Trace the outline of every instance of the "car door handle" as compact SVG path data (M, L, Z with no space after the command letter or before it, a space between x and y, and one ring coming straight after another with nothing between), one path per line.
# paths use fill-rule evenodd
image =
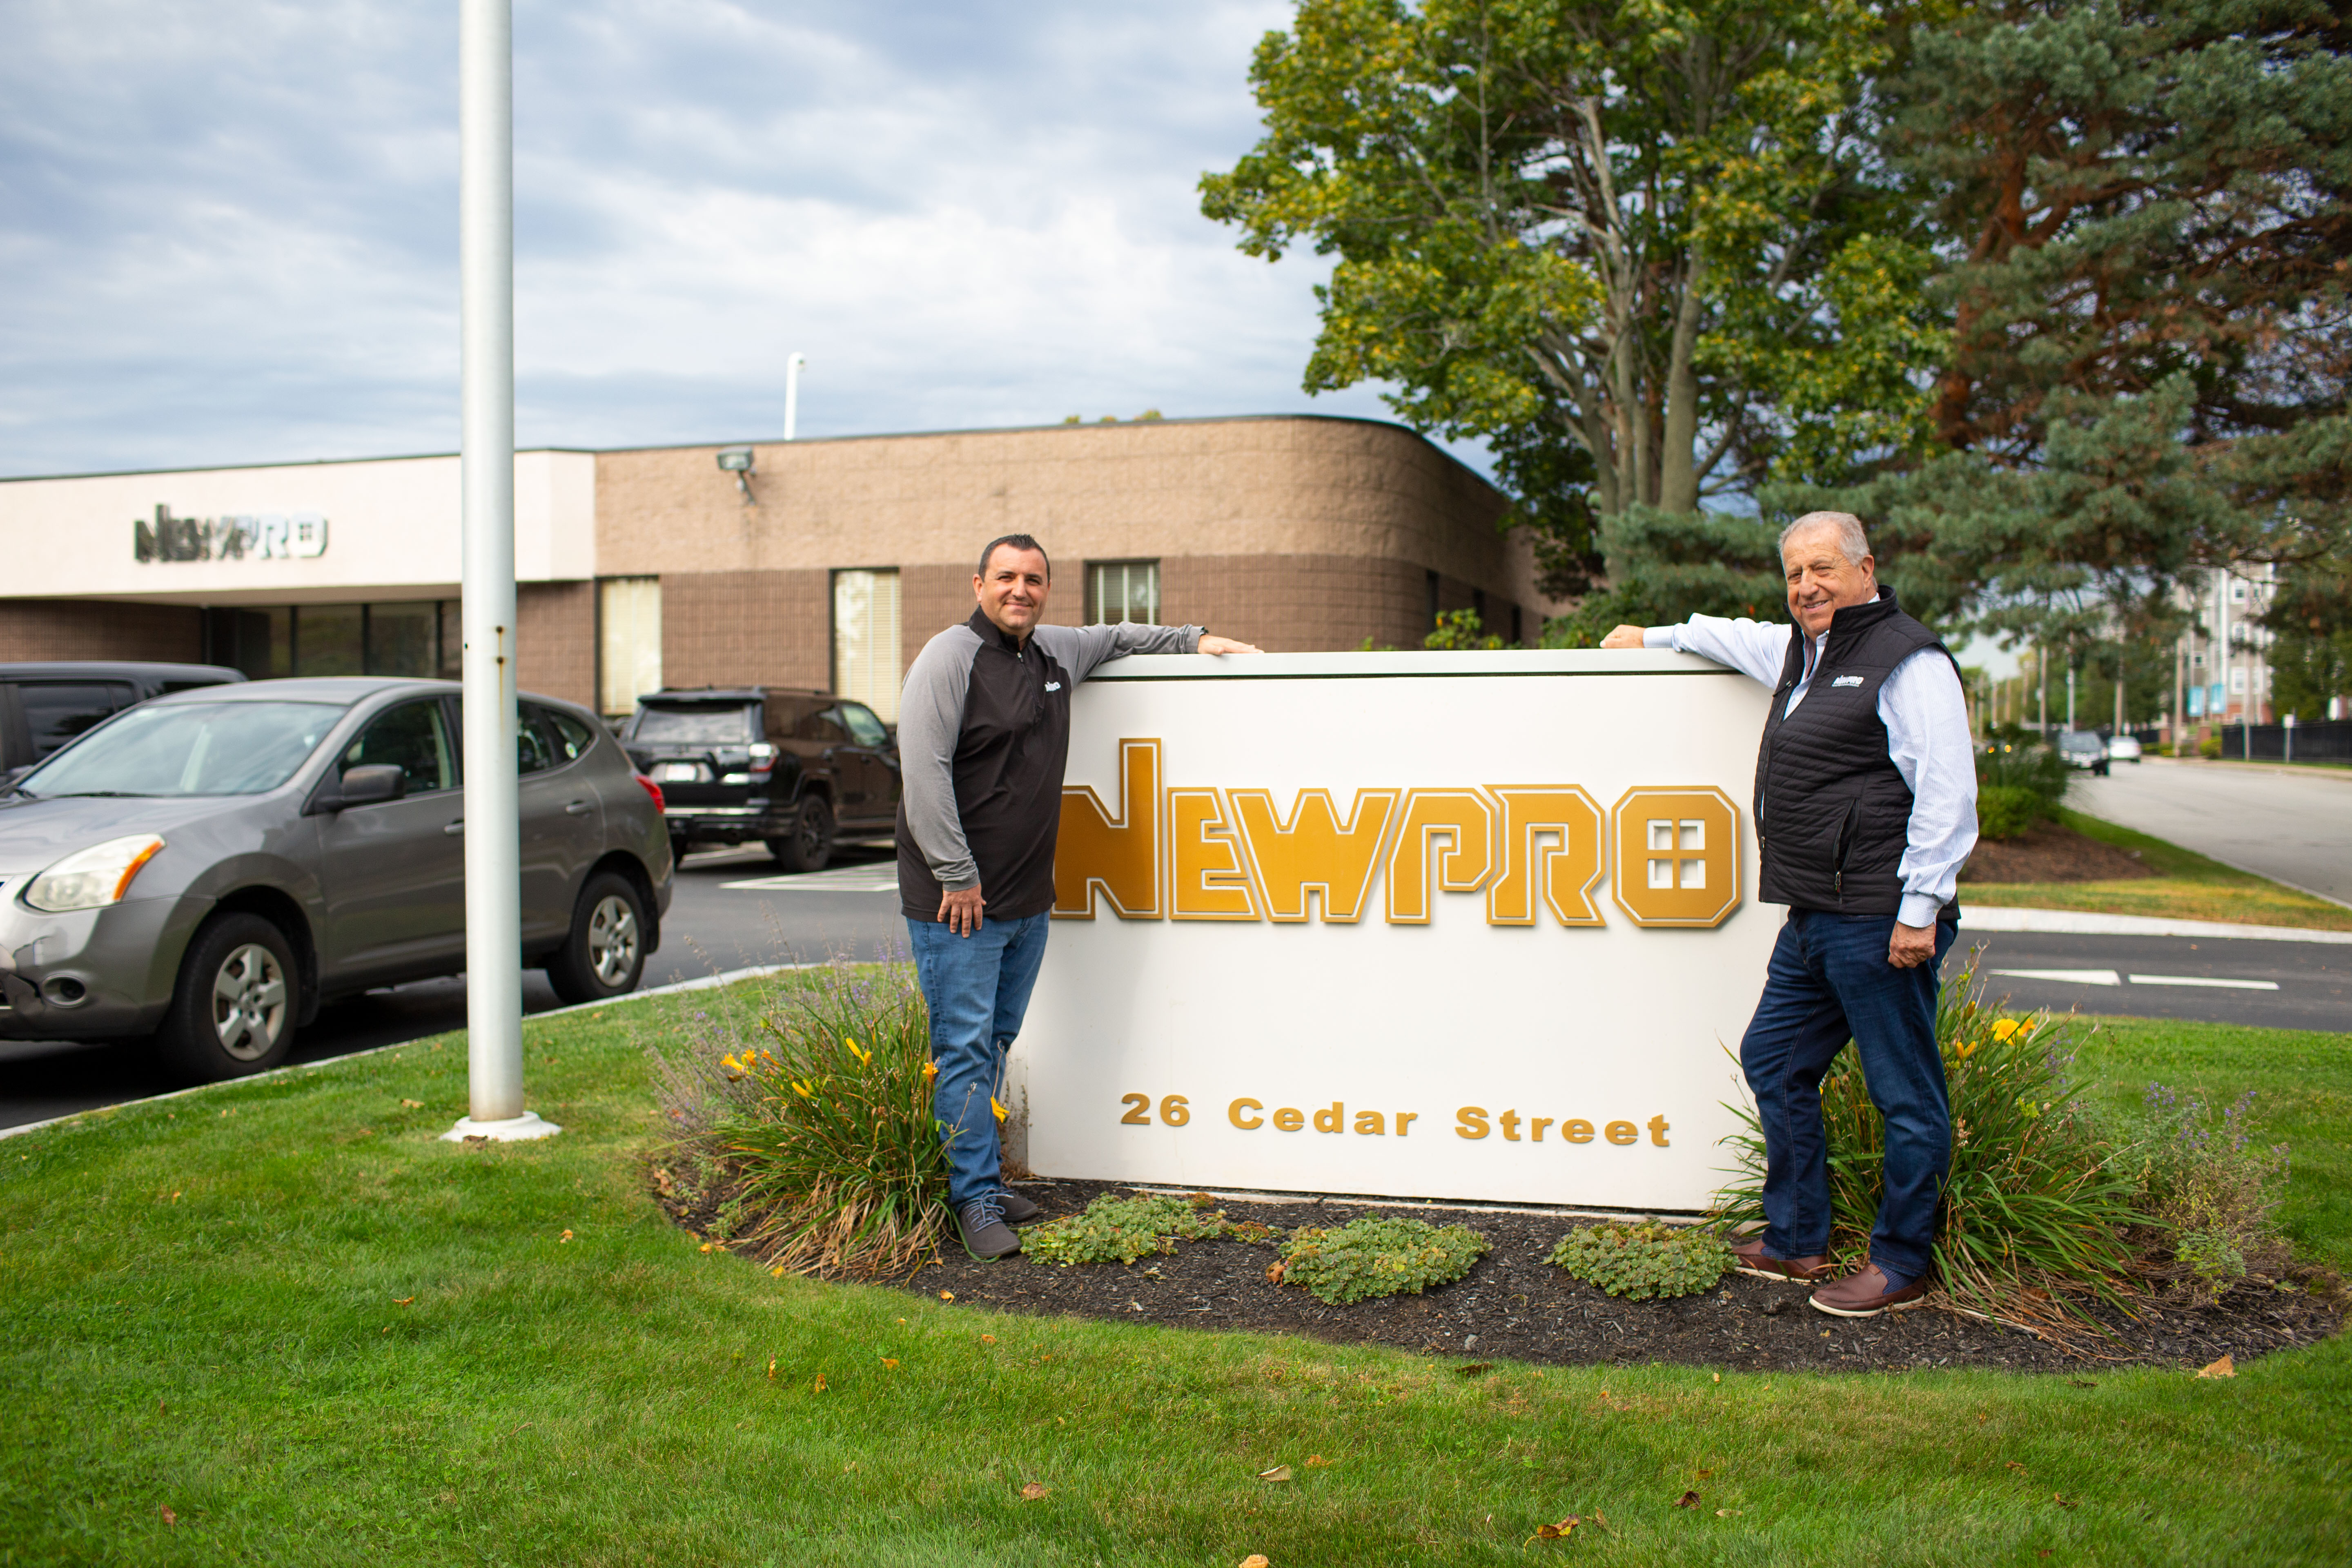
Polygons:
M592 809L590 802L576 800L567 804L564 808L565 814L574 816L586 814Z
M443 828L446 836L461 836L464 831L464 826L463 819L451 822Z

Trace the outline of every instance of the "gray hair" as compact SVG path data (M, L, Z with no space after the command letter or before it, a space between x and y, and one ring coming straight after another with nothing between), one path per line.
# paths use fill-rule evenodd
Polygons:
M1849 563L1859 564L1870 552L1864 525L1855 515L1838 511L1816 510L1802 515L1788 525L1779 535L1778 548L1784 559L1787 545L1792 535L1826 526L1835 531L1837 546Z

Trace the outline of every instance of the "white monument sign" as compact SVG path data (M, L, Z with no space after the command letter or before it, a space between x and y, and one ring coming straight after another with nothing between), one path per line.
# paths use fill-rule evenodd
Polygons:
M1688 655L1592 651L1124 658L1076 691L1057 864L1057 914L1044 970L1009 1069L1010 1100L1027 1111L1026 1161L1038 1173L1171 1184L1698 1210L1721 1184L1739 1089L1732 1057L1756 1001L1782 910L1754 902L1755 845L1748 805L1767 694L1752 681Z

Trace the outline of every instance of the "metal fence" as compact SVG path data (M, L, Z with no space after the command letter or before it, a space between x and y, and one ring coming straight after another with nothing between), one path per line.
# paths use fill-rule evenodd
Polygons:
M2253 725L2228 724L2216 731L2221 742L2221 757L2231 760L2352 763L2352 721L2317 721L2295 725L2292 731L2292 751L2288 747L2289 730L2282 724ZM2151 752L2161 743L2161 732L2152 728L2132 731Z

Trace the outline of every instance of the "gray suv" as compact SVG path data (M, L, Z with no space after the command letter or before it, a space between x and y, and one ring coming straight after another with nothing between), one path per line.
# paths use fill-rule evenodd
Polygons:
M0 1039L150 1037L176 1073L196 1082L244 1076L276 1065L323 1002L378 986L463 971L465 922L459 689L451 682L373 678L276 679L167 695L112 716L0 792ZM523 963L541 967L567 1002L598 1001L635 988L672 894L673 866L657 790L635 774L618 744L585 710L527 696L519 710Z

